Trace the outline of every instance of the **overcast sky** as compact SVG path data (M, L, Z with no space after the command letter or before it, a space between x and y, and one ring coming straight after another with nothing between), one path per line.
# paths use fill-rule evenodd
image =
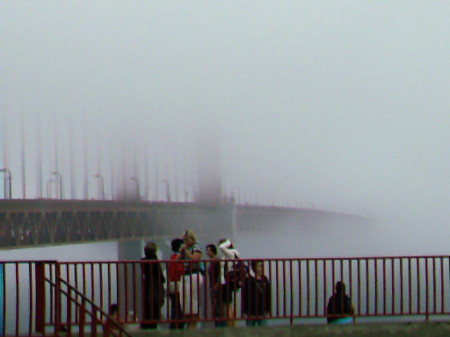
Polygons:
M144 1L0 1L0 108L8 123L11 167L16 167L15 184L20 182L18 159L18 116L24 115L27 144L33 143L37 115L41 115L44 137L52 132L56 114L61 139L67 136L70 124L78 141L88 136L91 145L101 139L101 153L106 158L119 139L132 147L147 147L146 152L178 159L176 165L190 168L198 131L206 130L220 140L223 174L229 189L238 189L249 198L287 200L296 205L400 219L398 228L433 234L427 242L431 244L435 235L449 237L450 211L450 1L437 1ZM33 156L30 144L26 156ZM36 166L33 160L27 166Z

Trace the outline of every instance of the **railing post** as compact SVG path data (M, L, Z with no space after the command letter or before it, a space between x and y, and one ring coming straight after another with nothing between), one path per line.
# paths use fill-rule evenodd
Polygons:
M61 295L62 297L61 288L61 283L60 279L61 275L60 265L57 261L55 264L55 273L56 277L55 282L56 285L55 290L55 318L54 335L57 336L59 332L60 330L61 332L61 320L62 312L61 308L62 304Z
M91 335L92 337L96 337L97 336L97 332L98 318L97 310L94 306L92 309L92 318Z
M45 262L35 262L35 278L36 290L35 319L35 331L41 333L45 335L45 321L46 305L45 282Z
M72 336L72 291L70 287L68 287L67 292L68 293L67 298L67 307L66 311L67 321L67 336L70 337Z
M78 332L79 337L84 337L85 335L84 330L85 326L86 310L86 301L83 297L81 306L79 309L79 334Z

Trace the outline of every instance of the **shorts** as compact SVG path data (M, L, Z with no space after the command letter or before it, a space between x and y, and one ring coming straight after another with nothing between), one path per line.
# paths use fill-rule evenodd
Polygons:
M189 275L184 275L183 278L180 291L181 303L182 310L185 315L197 315L199 312L199 296L200 296L203 279L202 274L194 273Z

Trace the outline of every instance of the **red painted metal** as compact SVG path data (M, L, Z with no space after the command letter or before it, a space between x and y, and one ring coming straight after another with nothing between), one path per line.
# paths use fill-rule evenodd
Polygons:
M391 260L391 275L392 293L392 298L391 309L391 313L394 313L395 311L396 295L395 276L395 260L393 257Z
M129 289L128 274L128 265L127 263L123 263L122 266L123 266L124 276L124 286L126 290L124 294L125 295L124 302L125 306L124 313L125 321L127 321L127 318L129 310L129 291L126 291ZM142 271L142 262L140 265Z
M350 259L348 260L349 266L349 292L350 298L353 298L353 281L352 264L352 260ZM325 306L324 307L325 309Z
M286 261L282 261L282 285L283 289L282 293L283 305L283 312L285 316L287 314L285 314L287 310L286 307L287 303L286 302ZM257 304L258 306L258 303Z
M72 335L72 301L69 299L72 298L72 289L68 288L70 289L67 289L68 294L66 302L66 311L67 323L66 325L67 329L67 333L68 337L71 337Z
M132 288L133 308L133 316L132 318L133 322L136 318L137 308L138 299L137 294L137 272L136 268L137 266L136 264L132 264L132 269L133 275L132 280ZM128 314L128 312L126 312L125 315L125 321L129 322L130 318Z
M444 288L444 258L442 257L440 258L441 264L441 301L441 312L439 313L444 313L445 309L445 298L444 293L445 295Z
M307 260L306 263L306 289L307 295L306 293L307 301L307 309L306 313L307 317L310 317L311 296L310 285L310 262L313 262L309 260ZM278 291L277 292L278 294Z
M378 307L378 268L378 260L376 259L373 260L374 264L374 273L375 279L374 294L375 312L375 313L377 316L379 312Z
M18 336L19 336L20 317L19 313L20 307L20 287L18 282L16 285L16 320L15 335ZM16 276L16 280L18 280L20 279L19 274L19 263L17 262L15 262L15 268Z
M428 262L428 258L425 258L425 305L426 319L428 322L429 314L428 316L429 310L429 276L428 271L429 273Z
M30 285L29 300L29 312L30 312L28 324L29 328L28 332L31 337L33 330L32 324L33 326L33 315L34 317L33 306L34 293L33 284L33 267L30 263L28 266L28 275L29 273L28 284Z
M276 261L274 261L273 266L274 274L274 278L272 278L273 283L272 287L274 287L277 294L279 294L281 290L280 289L280 283L281 285L280 276L281 278L280 274L280 260ZM282 297L280 296L276 296L274 303L275 307L274 312L275 312L275 316L279 317L282 315L281 306Z
M36 299L35 303L36 307L35 310L35 330L40 333L44 333L45 327L46 300L45 283L45 265L42 261L35 264L35 282L36 290L35 288L36 295ZM32 311L30 314L30 320L32 317ZM28 266L32 266L31 262ZM30 297L32 297L32 293L30 293Z
M408 281L409 287L408 285L409 294L408 298L409 308L409 314L412 315L412 293L412 259L408 259Z
M290 319L290 323L291 325L293 324L294 304L293 298L294 294L294 290L293 273L293 260L289 260L289 283L290 303L290 316L289 314ZM266 298L265 301L267 301Z
M365 276L366 282L366 313L367 315L370 311L370 288L369 281L370 283L369 272L369 258L367 258L365 259L366 265L365 263L366 278Z
M361 259L359 259L358 258L357 263L358 287L358 302L357 311L358 315L361 315L361 295L362 297L361 290Z
M402 258L398 259L400 260L400 297L399 295L400 301L400 311L403 315L404 311L404 299L403 294L404 286L403 281L404 279L403 274L404 276L403 260Z
M433 296L434 294L433 301L433 312L434 314L437 313L437 291L436 286L437 288L436 273L436 259L434 259L432 260L433 268L433 273L432 271L433 279Z
M327 265L327 261L325 260L323 260L323 272L322 270L323 276L323 302L322 304L323 308L326 308L327 304L327 295L328 297L327 288L327 271L326 267Z
M382 279L383 281L382 286L382 290L383 308L383 314L386 315L386 259L383 259L382 262Z
M315 299L314 304L315 302L315 316L317 316L319 315L318 310L318 303L319 305L318 296L318 260L315 260L314 263L314 271L315 269L314 278L314 287Z
M432 315L449 317L450 311L448 300L450 296L450 286L447 275L450 262L450 256L415 256L411 257L396 257L293 259L264 259L264 270L271 283L272 295L272 309L268 316L272 319L288 319L290 323L303 318L325 319L327 299L333 294L334 284L330 284L333 274L336 282L338 274L347 285L348 292L353 299L356 317L375 317L420 315L426 319ZM92 316L92 305L86 301L91 300L97 307L97 314L108 312L111 304L117 303L119 310L119 320L128 323L142 323L141 306L140 261L81 262L59 263L48 261L15 261L3 263L8 280L5 284L5 291L13 300L4 300L5 336L23 336L45 331L53 327L51 334L71 330L77 326L92 326L97 319L98 330L102 328L103 320ZM185 286L196 287L200 296L197 308L201 313L206 306L208 314L200 317L200 321L213 321L217 319L209 310L214 303L210 292L205 289L208 283L200 279ZM245 319L241 309L243 290L234 293L237 320ZM159 323L170 323L169 299L166 297ZM164 270L172 261L160 261ZM257 303L266 303L266 298L254 298ZM44 279L51 281L54 285L44 284ZM134 315L128 315L127 308L134 311ZM235 318L225 317L221 320L230 320ZM165 289L167 294L168 284L166 279ZM250 259L244 263L249 267ZM83 301L79 293L87 298ZM377 270L378 278L373 274ZM207 268L210 261L205 261Z
M420 263L420 259L418 258L416 258L416 263L417 281L417 310L417 314L420 314L421 312L421 301L420 303L421 295L421 282Z

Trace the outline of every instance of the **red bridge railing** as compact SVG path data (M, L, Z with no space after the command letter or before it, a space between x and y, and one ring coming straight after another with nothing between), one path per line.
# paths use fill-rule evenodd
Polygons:
M208 271L212 265L210 260L202 260L206 273L193 278L184 274L180 287L180 306L183 312L192 311L199 313L199 321L225 321L250 319L243 310L249 301L270 301L268 313L250 318L283 319L290 323L309 318L323 320L327 317L327 304L337 281L343 281L354 308L353 317L357 319L376 317L422 316L424 320L436 315L436 319L448 320L450 312L450 256L424 256L404 257L391 257L292 259L261 259L264 273L270 283L270 296L254 299L245 294L245 287L232 292L232 310L222 310L219 315L214 308L227 306L222 301L224 297L215 297L209 282ZM108 314L113 306L117 309L116 321L122 325L159 324L192 321L193 317L174 316L171 305L173 286L169 284L166 271L170 261L59 262L51 261L0 262L3 288L0 292L0 332L7 336L18 336L31 335L36 331L50 335L57 331L77 332L80 325L92 326L93 320L100 329L104 329L107 315L100 316L100 311ZM146 295L158 293L144 279L144 269L159 262L165 278L162 292L158 292L162 298L161 314L157 320L152 319L153 315L147 313ZM221 260L222 275L226 264L229 271L242 262L251 271L252 260ZM91 310L95 306L97 312L94 316L80 314L86 310ZM188 301L191 294L197 301ZM236 317L227 316L233 312ZM189 264L182 269L190 269ZM178 317L178 321L174 321L173 317ZM67 293L62 295L61 290Z

